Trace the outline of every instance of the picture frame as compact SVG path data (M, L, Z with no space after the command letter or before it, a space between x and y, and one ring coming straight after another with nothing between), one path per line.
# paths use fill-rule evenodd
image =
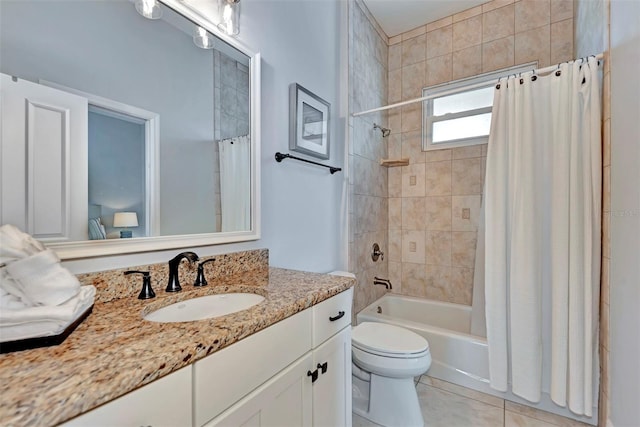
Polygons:
M289 149L298 152L321 159L330 159L330 103L329 103L297 83L290 84L290 118Z

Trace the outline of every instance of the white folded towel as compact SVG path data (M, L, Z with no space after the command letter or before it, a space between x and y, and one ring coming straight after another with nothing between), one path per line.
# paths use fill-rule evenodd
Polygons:
M0 246L0 263L8 263L14 260L24 258L45 250L44 245L28 234L21 231L16 227L10 224L7 224L0 226L0 242L2 243Z
M8 292L21 299L29 305L55 306L63 303L78 294L80 287L80 283L76 277L66 269L60 265L60 260L52 250L44 250L28 257L11 262L3 268L13 281L8 280L0 285Z
M61 305L30 307L18 309L3 308L0 312L0 342L10 341L28 338L58 335L62 332L93 304L96 290L93 285L82 286L78 294Z

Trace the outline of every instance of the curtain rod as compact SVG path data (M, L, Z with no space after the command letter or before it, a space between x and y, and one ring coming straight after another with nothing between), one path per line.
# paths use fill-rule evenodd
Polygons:
M435 96L439 97L447 95L450 91L439 92L437 95L431 95L396 103L352 114L352 117L356 117L376 112L390 109L428 100ZM562 63L534 70L534 73L540 74L556 70ZM483 82L467 86L468 89L472 89L478 87L486 86L487 82ZM604 60L604 55L602 52L594 56L598 60ZM585 58L580 58L576 60L587 59ZM457 91L460 89L455 89L451 91ZM568 63L573 61L564 61Z

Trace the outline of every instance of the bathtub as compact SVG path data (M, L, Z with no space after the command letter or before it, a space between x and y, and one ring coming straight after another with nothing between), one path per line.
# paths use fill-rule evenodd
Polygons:
M510 392L500 392L490 388L489 381L488 345L486 338L470 334L472 308L468 306L425 299L391 294L387 294L357 314L356 319L358 324L366 321L387 323L406 328L426 338L429 343L432 363L427 374L432 377L511 401L574 419L594 426L597 422L597 405L593 409L593 417L577 416L567 409L554 404L547 393L543 391L540 403L534 404L518 397ZM597 400L597 385L594 387L594 404Z
M470 335L471 313L470 306L404 296L387 294L357 314L357 323L369 321L388 323L409 329L426 338L429 343L432 360L428 375L432 377L477 390L496 395L495 391L489 387L489 371L487 338Z

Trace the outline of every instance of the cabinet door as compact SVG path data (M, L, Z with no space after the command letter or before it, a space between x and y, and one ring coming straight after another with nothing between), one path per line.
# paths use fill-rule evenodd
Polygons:
M318 378L313 384L313 427L327 427L350 426L352 422L351 407L351 330L350 325L328 340L313 351L315 369L318 369ZM326 369L323 374L323 369L326 362Z
M192 371L190 365L179 370L77 417L66 423L62 424L63 427L72 427L85 426L89 427L106 426L138 427L143 426L192 426Z
M308 373L312 368L312 353L308 353L278 374L207 424L206 427L221 426L235 427L254 426L293 427L310 426L312 418L312 380Z

